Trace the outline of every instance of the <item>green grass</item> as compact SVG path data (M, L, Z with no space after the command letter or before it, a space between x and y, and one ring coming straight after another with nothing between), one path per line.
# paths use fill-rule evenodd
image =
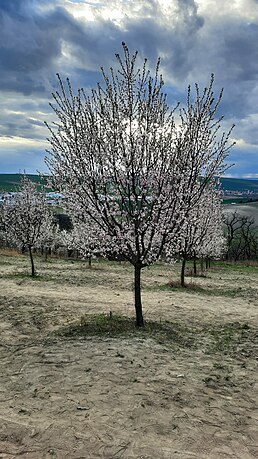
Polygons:
M194 343L191 336L191 330L178 324L167 321L162 322L146 321L144 328L139 328L135 326L135 319L130 317L121 316L110 312L109 314L83 315L80 320L61 327L54 333L58 336L73 338L80 337L88 337L95 336L115 338L120 337L127 337L134 336L145 339L146 338L152 338L161 343L176 343L176 344L189 347Z
M195 325L188 327L179 323L167 321L146 321L143 328L136 328L134 318L117 315L110 312L110 314L83 315L81 319L61 327L53 333L52 331L52 336L71 339L95 337L116 338L127 338L134 337L142 339L150 338L163 345L192 349L201 348L208 354L221 354L234 355L242 359L246 356L256 356L258 341L258 331L249 326L247 323L234 322L221 325L217 325L213 324L200 326Z
M258 261L251 261L245 260L247 261L237 262L231 262L219 261L213 262L212 266L212 270L220 271L221 272L228 272L226 271L235 272L239 272L243 274L246 273L246 274L251 273L258 273Z
M207 333L209 333L211 337L211 341L208 350L209 353L220 352L227 354L234 354L239 353L240 357L245 355L256 354L255 344L258 344L258 332L254 330L246 323L233 322L235 323L230 323L223 326L215 327L208 328Z

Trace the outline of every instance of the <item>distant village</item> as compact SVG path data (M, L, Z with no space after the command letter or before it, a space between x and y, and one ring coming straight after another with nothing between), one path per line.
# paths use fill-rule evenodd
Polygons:
M238 190L224 189L223 192L224 200L228 201L230 199L234 200L234 198L238 202L242 201L247 202L258 201L258 192L254 190ZM48 203L53 206L57 206L64 197L61 193L51 192L46 193ZM9 201L16 196L20 192L0 192L0 204L8 199Z
M256 192L252 190L224 190L224 196L233 196L231 195L244 197L257 196L258 198L258 192Z
M244 202L249 202L258 201L258 192L253 190L229 190L225 189L224 191L223 189L224 199L224 200L235 199L239 202L243 201Z
M62 194L53 192L47 192L46 194L47 200L50 205L56 206L60 200L64 199L64 197ZM15 196L19 195L19 192L0 192L0 204L8 200L9 202L13 200L11 199L16 197Z

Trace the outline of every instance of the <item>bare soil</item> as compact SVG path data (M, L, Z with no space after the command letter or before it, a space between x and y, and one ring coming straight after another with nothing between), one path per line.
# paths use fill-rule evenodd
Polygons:
M1 253L0 263L0 459L24 458L31 459L56 459L135 458L148 459L234 458L245 459L258 458L258 267L213 265L205 277L186 277L192 288L170 288L168 283L177 279L179 267L159 264L143 272L143 306L146 320L169 325L175 330L168 339L139 332L114 337L106 335L86 336L64 336L57 333L86 314L109 313L133 317L132 268L125 263L95 262L91 270L81 261L36 258L36 266L39 276L34 280L28 276L28 257Z

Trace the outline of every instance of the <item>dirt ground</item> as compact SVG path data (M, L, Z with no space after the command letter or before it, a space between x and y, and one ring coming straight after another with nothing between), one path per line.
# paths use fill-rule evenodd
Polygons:
M179 327L186 340L163 341L139 335L115 338L104 336L67 337L57 335L56 331L86 314L102 312L133 316L132 268L124 263L94 262L92 270L79 261L50 259L46 262L38 258L36 264L39 276L34 280L24 275L28 270L27 256L12 256L1 253L0 263L0 459L59 459L132 458L151 459L232 458L245 459L258 458L258 268L239 266L211 267L206 277L186 278L199 286L181 290L167 287L168 282L177 278L178 267L159 264L143 272L143 303L145 319L162 323L167 320Z

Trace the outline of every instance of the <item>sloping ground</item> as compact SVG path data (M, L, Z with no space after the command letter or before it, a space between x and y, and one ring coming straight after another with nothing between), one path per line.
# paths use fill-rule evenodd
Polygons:
M258 225L258 202L254 202L254 203L230 205L224 205L222 210L226 213L232 213L237 212L242 215L246 217L253 217L255 225Z
M192 279L197 285L185 290L169 288L168 282L177 278L177 268L161 264L145 271L143 278L143 302L146 319L166 328L166 334L137 332L112 337L102 333L97 336L83 335L83 327L77 326L78 335L69 335L69 325L90 313L119 314L133 317L132 271L128 265L102 262L89 269L81 262L53 260L46 262L36 260L40 276L35 281L25 276L28 262L26 258L1 256L0 261L0 295L1 333L0 352L1 366L0 389L0 455L1 459L20 458L38 459L121 458L206 458L237 458L246 459L258 457L258 269L254 267L230 266L212 268L206 277Z

